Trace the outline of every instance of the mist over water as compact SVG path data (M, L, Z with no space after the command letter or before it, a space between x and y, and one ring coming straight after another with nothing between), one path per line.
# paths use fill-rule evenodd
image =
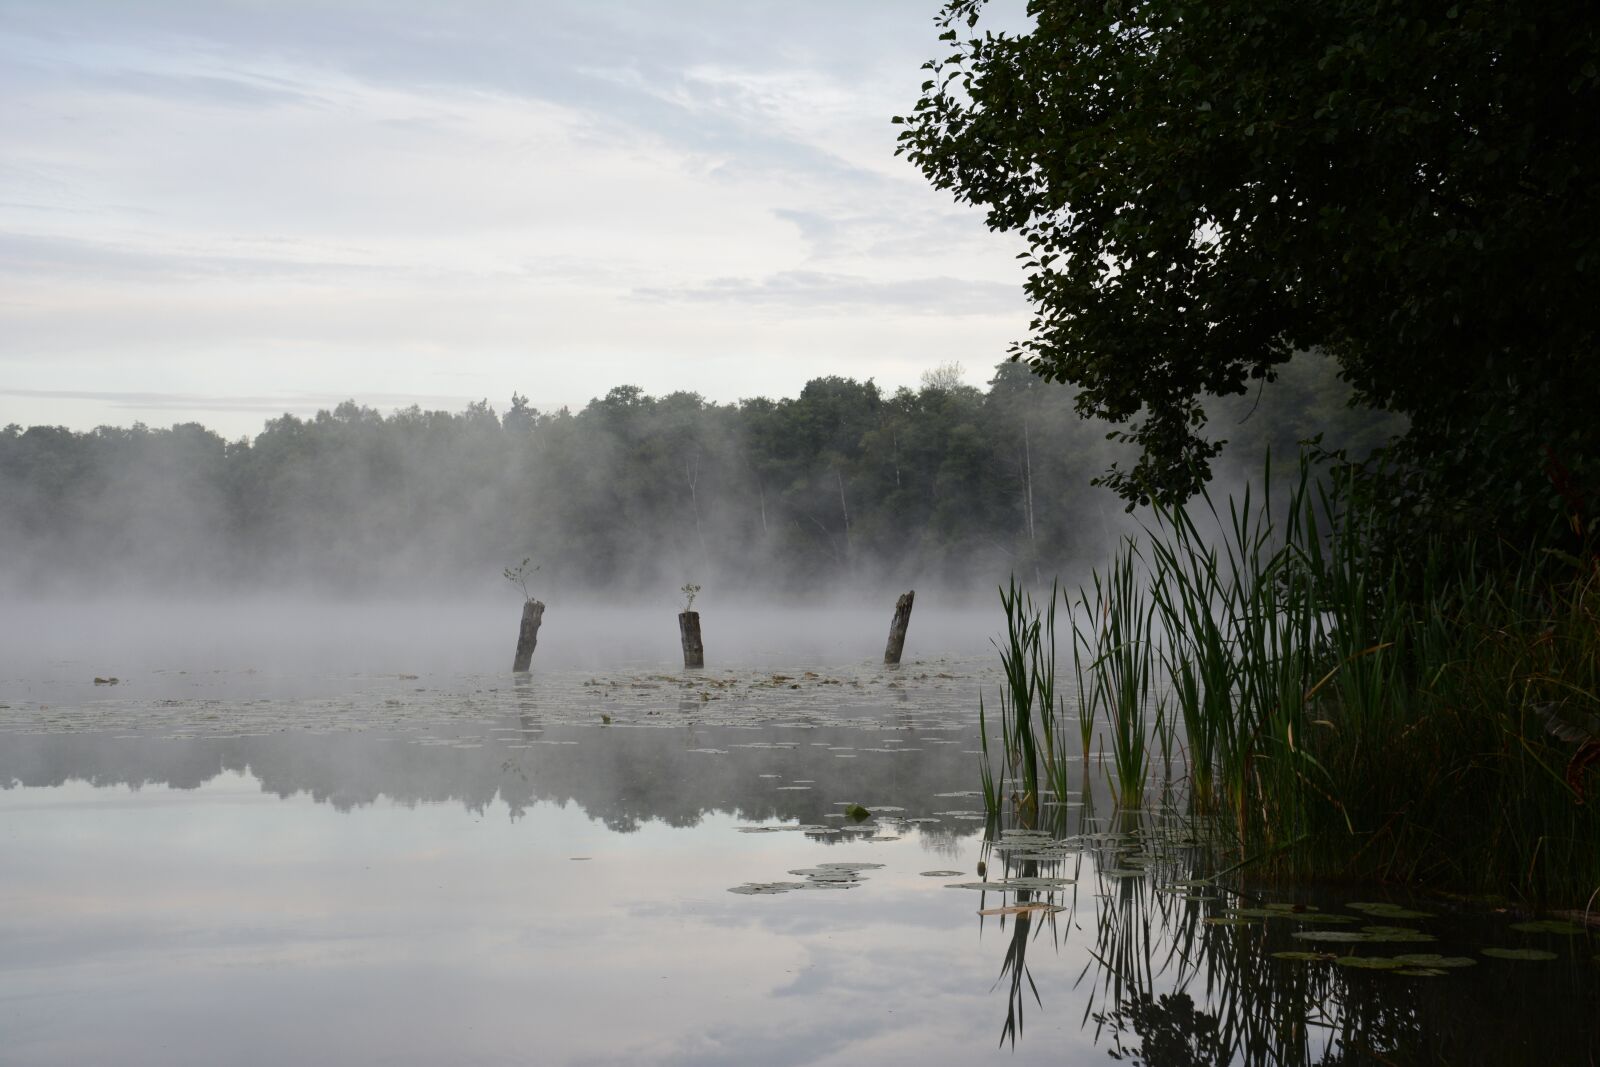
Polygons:
M172 600L126 598L8 601L0 620L0 687L41 684L70 686L76 694L97 675L142 690L174 684L177 673L229 675L229 684L251 690L296 679L411 674L508 675L517 637L521 596L501 586L472 599L449 600L316 599L266 596ZM708 671L880 663L894 606L893 594L826 604L777 600L721 604L702 595L698 600ZM607 672L682 670L677 618L683 599L629 603L600 594L587 599L565 597L548 600L532 668L535 672L580 670ZM918 589L906 651L907 661L929 656L984 657L1004 624L997 596L973 597Z

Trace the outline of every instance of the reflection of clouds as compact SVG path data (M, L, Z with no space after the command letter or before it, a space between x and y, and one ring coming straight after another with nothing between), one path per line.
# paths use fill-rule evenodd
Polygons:
M916 849L876 846L870 858L891 864L862 889L755 900L725 893L754 865L779 869L804 865L817 851L798 835L742 836L725 817L686 831L653 824L630 836L613 835L572 807L538 806L519 824L480 817L453 804L377 805L346 815L305 800L263 801L252 778L236 773L182 796L71 786L55 792L75 802L6 813L8 862L0 870L0 937L8 946L7 968L0 970L0 1025L8 1033L8 1053L25 1060L67 1056L75 1062L226 1062L857 1063L936 1062L988 1052L1002 1005L992 993L993 953L973 935L970 897L916 880ZM70 911L55 908L49 891L72 886ZM1063 1046L1053 1039L1038 1050L1059 1058ZM0 807L21 798L0 792Z

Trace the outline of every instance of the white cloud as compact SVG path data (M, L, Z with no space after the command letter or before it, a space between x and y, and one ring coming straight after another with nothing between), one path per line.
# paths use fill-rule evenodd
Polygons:
M93 373L93 391L217 397L214 422L235 433L250 430L233 399L281 395L286 387L321 395L507 396L513 389L578 403L622 381L719 397L794 392L810 375L840 372L904 385L941 358L985 367L1027 326L1013 241L993 234L894 156L890 113L908 107L935 34L926 5L681 6L669 18L648 3L519 10L493 26L482 9L393 4L380 25L358 6L309 4L276 21L247 6L166 4L136 20L118 6L86 4L0 15L0 122L0 366L12 386L56 396L0 395L0 421L114 422L117 410L62 398Z

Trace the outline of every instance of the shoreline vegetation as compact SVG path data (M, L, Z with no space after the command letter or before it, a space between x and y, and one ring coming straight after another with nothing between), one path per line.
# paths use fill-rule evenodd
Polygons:
M1380 883L1509 899L1530 907L1586 908L1600 887L1600 809L1584 789L1600 717L1600 564L1557 552L1511 553L1498 545L1421 537L1410 555L1388 551L1347 472L1320 477L1305 458L1284 501L1250 489L1220 506L1205 494L1186 508L1156 506L1141 538L1132 538L1073 596L1055 587L1037 602L1014 581L1001 591L1008 631L998 644L1006 681L993 751L984 713L983 791L990 818L1033 827L1073 793L1067 770L1080 759L1087 775L1105 775L1124 811L1159 805L1178 810L1218 841L1216 864L1262 881ZM1064 610L1076 683L1070 695L1056 681L1057 603Z
M1001 363L985 390L965 384L957 366L927 373L919 389L888 390L843 376L813 379L795 397L716 403L688 391L655 396L621 385L578 410L539 411L520 396L498 414L486 401L456 413L409 408L385 414L351 401L307 418L287 414L269 420L257 436L230 441L198 424L71 431L61 427L0 427L0 588L109 590L136 584L182 590L306 587L349 594L396 588L457 591L527 555L539 560L544 590L676 588L686 573L762 593L825 595L876 581L885 589L945 586L981 594L1008 573L1046 573L1103 557L1123 520L1120 501L1089 483L1122 453L1105 439L1108 426L1077 415L1073 388L1040 380L1023 364ZM1307 353L1259 395L1218 400L1240 467L1322 430L1356 452L1376 446L1394 430L1393 420L1350 408L1333 360Z

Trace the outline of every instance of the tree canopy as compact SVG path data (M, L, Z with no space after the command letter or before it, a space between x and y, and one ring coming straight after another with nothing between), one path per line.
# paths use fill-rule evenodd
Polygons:
M986 209L989 226L1026 237L1027 290L1037 314L1012 354L1045 378L1076 384L1079 411L1125 424L1141 458L1108 478L1126 496L1186 497L1201 485L1218 444L1206 435L1201 397L1245 393L1301 348L1332 353L1363 403L1407 416L1410 428L1393 455L1411 468L1414 493L1442 508L1536 522L1568 510L1600 471L1600 369L1594 362L1600 302L1600 8L1586 0L1149 0L1145 2L1030 0L1034 28L1018 35L981 29L985 0L950 0L938 14L949 54L928 64L929 76L900 136L900 150L937 186Z

